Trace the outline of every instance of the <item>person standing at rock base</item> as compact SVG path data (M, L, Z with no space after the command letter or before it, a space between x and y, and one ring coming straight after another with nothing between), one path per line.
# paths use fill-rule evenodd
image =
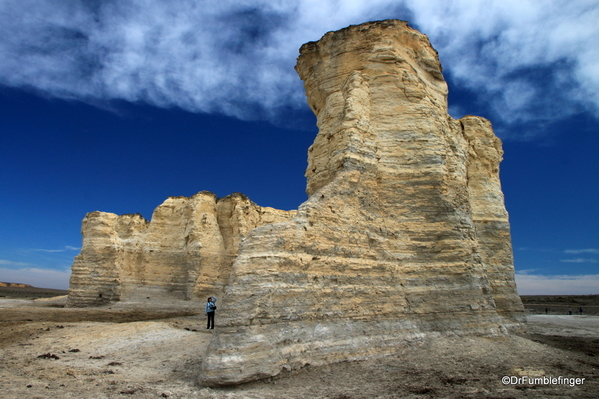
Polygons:
M205 308L205 312L207 316L207 329L214 329L214 320L216 307L215 302L216 304L217 298L214 296L210 296L212 297L208 297L207 302Z

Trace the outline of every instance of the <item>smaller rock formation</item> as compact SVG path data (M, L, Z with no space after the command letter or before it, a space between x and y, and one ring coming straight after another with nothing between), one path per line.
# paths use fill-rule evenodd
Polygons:
M32 287L31 285L19 283L0 282L0 287L15 288L28 288Z
M232 263L237 254L240 243L250 230L262 225L288 220L296 213L258 206L243 194L235 193L217 200L214 193L203 191L191 197L170 197L154 211L151 223L138 214L119 215L97 211L87 214L82 223L83 243L81 253L76 257L73 265L67 306L93 306L121 300L139 300L148 298L193 299L220 292L227 283Z

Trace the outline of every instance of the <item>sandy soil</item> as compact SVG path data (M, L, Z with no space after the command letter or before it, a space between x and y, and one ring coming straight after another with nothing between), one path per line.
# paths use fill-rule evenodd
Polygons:
M0 299L0 398L50 398L305 398L357 399L362 398L596 398L599 391L599 316L529 315L529 335L502 337L451 337L429 341L412 342L398 348L395 355L361 362L347 362L320 368L307 368L296 374L228 388L213 389L196 385L196 374L211 335L204 327L204 316L188 303L166 308L153 304L151 310L144 304L119 304L111 307L91 309L61 309L64 298L41 300ZM540 384L522 383L503 385L503 376L541 378ZM585 378L575 385L542 383L543 377Z

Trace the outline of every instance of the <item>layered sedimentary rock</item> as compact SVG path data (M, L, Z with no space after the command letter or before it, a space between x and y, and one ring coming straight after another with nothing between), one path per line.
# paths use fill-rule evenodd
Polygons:
M296 69L304 82L309 104L317 117L319 132L310 150L306 174L309 199L298 208L297 216L286 222L265 225L251 231L242 244L219 308L219 322L200 371L200 383L211 385L234 384L305 367L392 353L407 340L450 334L501 334L521 321L523 309L515 289L509 227L498 176L498 166L503 152L487 120L471 116L455 121L447 113L447 89L437 55L426 36L410 28L405 22L389 20L348 27L302 46Z
M497 312L508 321L517 322L522 319L523 307L515 285L513 260L509 222L499 178L499 164L502 160L503 152L501 142L495 135L489 121L483 118L471 116L466 116L460 120L463 135L468 140L468 150L467 171L468 191L480 254L485 265Z
M97 305L120 300L159 299L193 299L220 292L227 283L232 263L237 254L240 243L250 230L268 223L278 222L290 219L296 213L258 206L242 194L236 193L218 200L213 193L205 191L190 197L170 197L154 211L151 223L138 214L119 215L102 212L91 212L84 218L82 226L83 242L82 251L75 259L72 269L68 301L68 306L84 306Z

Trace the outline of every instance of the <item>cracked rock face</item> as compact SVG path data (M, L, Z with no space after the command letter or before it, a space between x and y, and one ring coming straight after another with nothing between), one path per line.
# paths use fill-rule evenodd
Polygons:
M389 20L363 24L328 33L318 41L302 45L296 68L304 84L310 106L317 116L319 132L310 150L306 173L309 198L290 221L264 225L249 232L235 259L219 311L218 326L201 367L200 383L211 385L233 384L272 376L304 367L389 354L408 340L454 334L503 334L511 327L517 328L523 320L523 308L516 291L508 220L498 175L498 166L502 156L501 144L486 119L469 116L456 121L447 114L447 88L436 53L426 36L408 27L404 21Z
M72 270L67 306L89 306L100 305L116 301L160 300L179 299L200 299L222 291L228 280L232 263L236 256L241 241L249 231L261 225L290 219L296 211L283 211L258 206L242 194L236 193L218 200L212 192L203 191L191 197L170 197L154 211L151 223L138 214L118 215L104 212L92 212L86 215L82 225L83 243L81 252L75 259Z

